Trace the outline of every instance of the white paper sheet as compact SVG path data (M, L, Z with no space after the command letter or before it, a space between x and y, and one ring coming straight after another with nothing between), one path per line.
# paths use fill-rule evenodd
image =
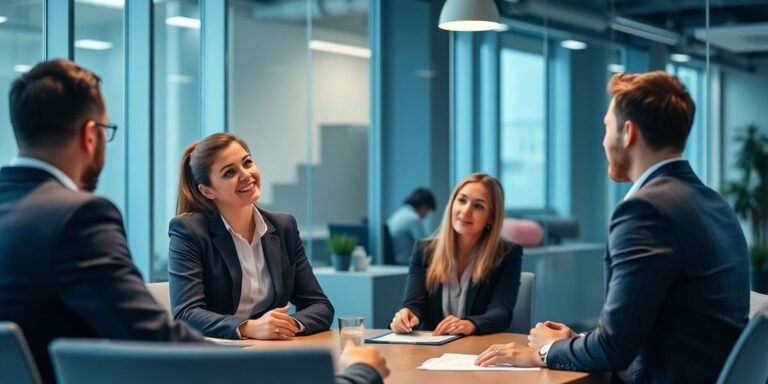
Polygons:
M440 343L458 338L456 335L451 335L433 336L430 331L415 331L408 334L402 334L390 333L383 336L375 337L375 341L393 343L422 344L435 344Z
M478 355L446 353L440 357L430 359L421 364L417 369L428 370L461 371L540 371L539 367L531 368L514 367L506 364L485 367L478 366L473 363L477 359Z

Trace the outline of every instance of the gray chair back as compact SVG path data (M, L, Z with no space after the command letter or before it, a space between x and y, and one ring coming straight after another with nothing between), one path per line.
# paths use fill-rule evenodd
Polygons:
M146 284L146 286L156 301L168 312L171 317L173 316L172 311L170 299L169 284L168 282L164 282L160 283L150 283Z
M535 277L534 273L528 272L522 272L520 286L516 303L513 313L513 317L509 329L510 332L528 334L533 324L535 281Z
M225 383L313 383L330 384L334 382L333 364L329 350L306 349L258 350L219 346L203 343L174 343L111 341L87 339L60 339L54 341L49 348L59 384L97 384L173 383L196 384Z
M18 325L12 322L0 322L0 382L6 383L25 384L38 384L42 383L38 370L29 350L21 330Z
M752 319L758 311L768 308L768 295L762 294L757 292L751 291L750 298L750 305L749 318Z
M765 309L757 312L748 324L740 336L731 352L717 381L718 384L733 383L766 383L768 379L768 313Z

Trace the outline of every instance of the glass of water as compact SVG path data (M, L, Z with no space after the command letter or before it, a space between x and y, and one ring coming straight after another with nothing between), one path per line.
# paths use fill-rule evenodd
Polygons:
M341 349L343 350L348 341L352 341L355 346L359 346L363 344L364 336L364 317L360 316L344 316L338 318L338 322L340 339Z

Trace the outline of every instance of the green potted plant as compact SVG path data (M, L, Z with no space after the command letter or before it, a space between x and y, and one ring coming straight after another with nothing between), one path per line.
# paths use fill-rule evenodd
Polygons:
M734 212L742 219L749 222L752 241L749 253L752 272L752 290L763 293L768 293L768 135L761 133L755 124L749 124L734 141L740 145L736 165L741 172L740 180L726 183L723 187L723 194L733 199Z
M356 245L356 240L354 237L343 235L332 235L328 241L328 248L331 255L332 263L336 271L348 271L350 268L351 258L351 254Z

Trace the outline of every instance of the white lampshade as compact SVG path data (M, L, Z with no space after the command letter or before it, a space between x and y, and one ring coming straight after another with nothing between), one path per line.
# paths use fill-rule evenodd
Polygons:
M498 10L493 0L447 0L442 9L438 26L442 29L456 31L482 31L495 30L501 26L500 18Z

